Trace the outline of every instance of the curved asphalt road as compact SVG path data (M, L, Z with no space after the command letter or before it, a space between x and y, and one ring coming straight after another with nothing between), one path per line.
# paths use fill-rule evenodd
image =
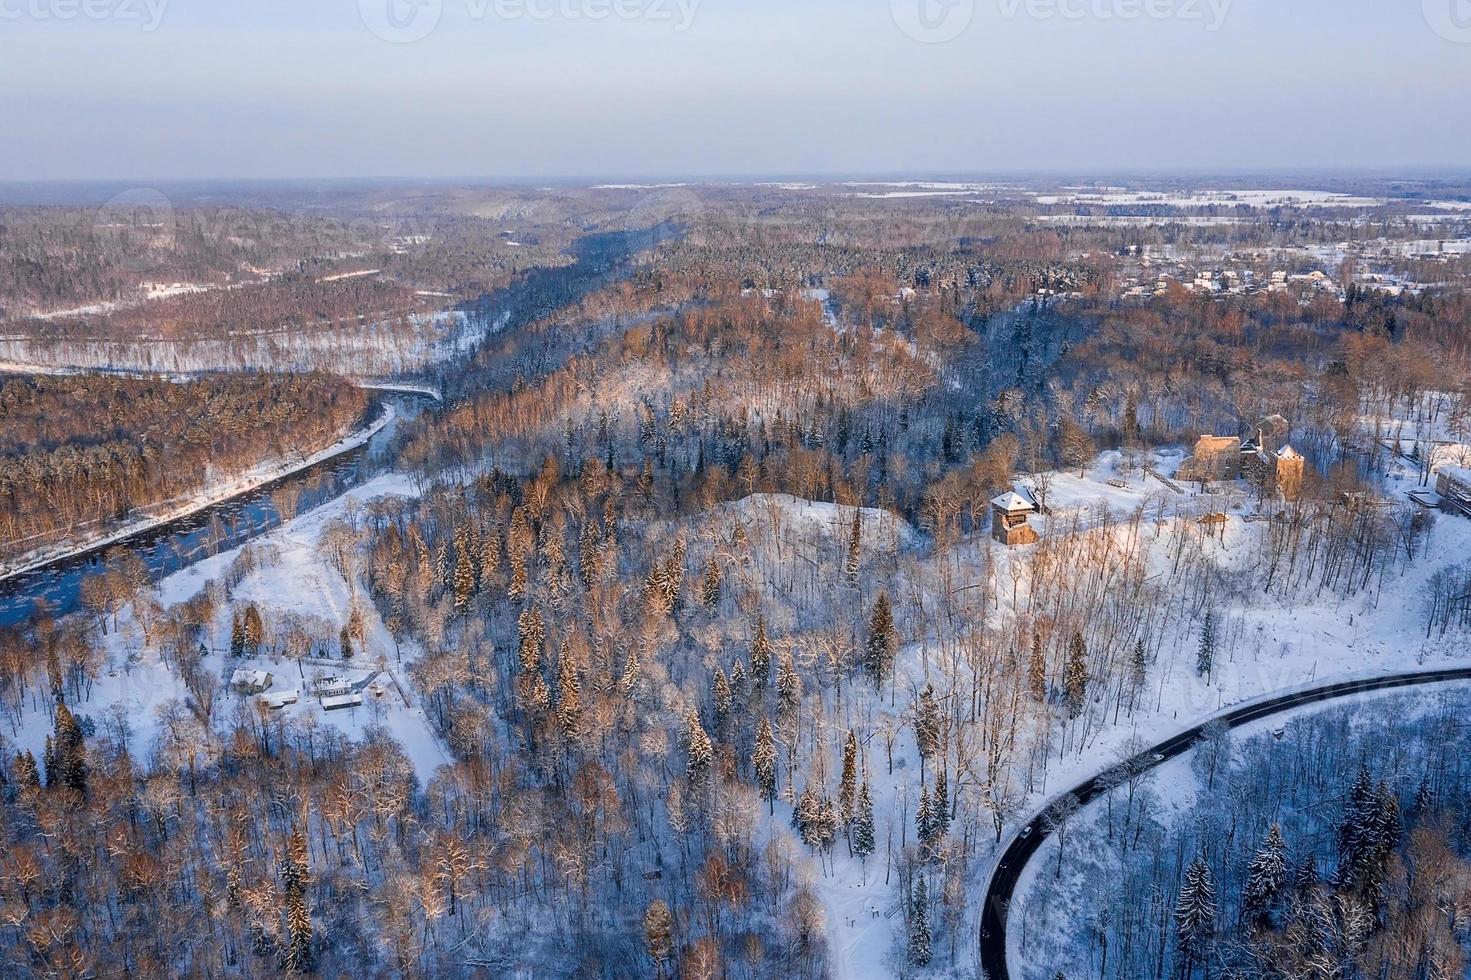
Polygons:
M1141 753L1148 770L1187 751L1199 738L1205 725L1222 720L1232 729L1289 709L1355 694L1459 680L1471 680L1471 667L1414 673L1406 673L1362 680L1342 682L1311 690L1274 697L1238 708L1213 718ZM1039 813L1015 835L995 866L986 893L980 928L980 958L984 975L992 980L1008 980L1006 931L1009 905L1022 871L1047 837L1044 817ZM1073 788L1070 794L1084 805L1107 792L1099 774Z

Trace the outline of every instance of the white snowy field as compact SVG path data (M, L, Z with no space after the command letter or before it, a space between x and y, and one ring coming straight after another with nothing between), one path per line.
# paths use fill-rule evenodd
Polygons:
M331 445L308 455L298 455L266 460L233 477L216 481L194 493L141 508L124 520L104 526L80 525L74 528L65 540L49 544L0 563L0 579L11 577L73 555L89 551L166 524L364 445L376 434L393 422L397 412L393 405L386 405L373 421L348 433Z
M121 309L133 308L149 302L174 296L222 290L234 290L266 280L262 279L246 279L235 283L141 282L133 293L117 301L104 301L86 304L74 307L45 310L35 309L26 311L25 315L39 320L55 320L102 314Z

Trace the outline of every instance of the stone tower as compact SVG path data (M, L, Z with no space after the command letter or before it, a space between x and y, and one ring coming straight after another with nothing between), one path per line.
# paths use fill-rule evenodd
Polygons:
M1274 482L1277 490L1283 498L1290 501L1298 499L1302 491L1305 471L1305 459L1288 444L1274 454Z

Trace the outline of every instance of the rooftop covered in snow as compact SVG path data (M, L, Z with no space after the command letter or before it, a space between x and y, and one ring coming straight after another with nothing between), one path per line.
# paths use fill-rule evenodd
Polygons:
M1016 491L1012 490L992 500L992 505L998 509L1009 512L1026 511L1032 511L1037 508L1033 502Z

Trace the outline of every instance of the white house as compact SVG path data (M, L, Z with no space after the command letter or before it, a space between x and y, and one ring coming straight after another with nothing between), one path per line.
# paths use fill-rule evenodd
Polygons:
M239 694L246 695L259 694L269 689L273 682L273 675L265 671L243 668L239 668L234 671L230 683L230 687Z
M320 698L322 707L326 711L342 710L359 706L363 703L363 697L359 694L354 693Z
M1458 512L1471 517L1471 468L1455 466L1447 466L1441 468L1437 473L1436 490L1440 497L1442 509Z

